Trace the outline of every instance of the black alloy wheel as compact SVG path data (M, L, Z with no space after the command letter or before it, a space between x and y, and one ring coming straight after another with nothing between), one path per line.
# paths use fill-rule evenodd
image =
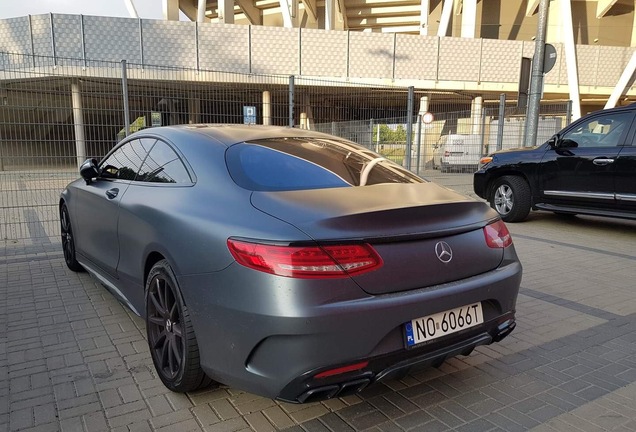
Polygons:
M65 263L69 269L75 272L80 272L85 270L83 268L76 259L76 253L72 227L68 210L66 204L62 204L60 211L61 238Z
M211 380L205 375L200 366L199 350L193 328L186 305L184 303L171 267L165 259L154 265L147 278L146 295L146 322L148 341L152 359L159 377L168 389L178 392L188 392L210 384Z

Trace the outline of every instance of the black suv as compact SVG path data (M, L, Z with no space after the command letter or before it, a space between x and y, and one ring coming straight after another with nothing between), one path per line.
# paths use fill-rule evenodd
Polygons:
M481 160L484 164L474 175L473 184L475 193L489 202L506 222L524 221L531 209L551 211L566 214L582 214L636 219L636 124L634 120L636 112L636 103L628 106L594 112L571 124L542 145L523 149L499 151Z

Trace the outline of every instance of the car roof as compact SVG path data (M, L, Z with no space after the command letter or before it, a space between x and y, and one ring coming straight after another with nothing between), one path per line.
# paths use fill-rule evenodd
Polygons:
M211 138L218 143L228 147L236 143L260 139L277 138L308 137L314 137L331 138L331 136L318 132L303 129L279 126L248 125L238 124L195 124L193 125L182 125L168 126L145 129L134 134L136 136L161 136L171 140L176 140L182 143L187 136L194 138L194 136Z

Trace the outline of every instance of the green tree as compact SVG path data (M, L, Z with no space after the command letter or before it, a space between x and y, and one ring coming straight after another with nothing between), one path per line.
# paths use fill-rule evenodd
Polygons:
M374 127L374 137L378 137L378 126L379 128L379 144L389 144L406 143L406 129L403 124L398 124L395 129L392 128L385 124L381 124Z

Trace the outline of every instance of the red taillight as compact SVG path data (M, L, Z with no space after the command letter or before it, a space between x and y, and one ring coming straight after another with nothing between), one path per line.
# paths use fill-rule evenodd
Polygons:
M507 247L512 244L512 237L505 224L501 219L496 222L491 224L484 227L485 240L488 246L492 248L503 248Z
M383 262L380 257L370 245L366 244L320 246L281 246L246 242L228 238L227 244L231 253L238 263L253 269L281 276L300 278L334 278L360 274L374 270L382 266Z
M362 362L346 366L325 371L318 374L313 377L316 378L324 378L332 376L338 375L349 372L361 370L367 366L369 362L367 361Z

